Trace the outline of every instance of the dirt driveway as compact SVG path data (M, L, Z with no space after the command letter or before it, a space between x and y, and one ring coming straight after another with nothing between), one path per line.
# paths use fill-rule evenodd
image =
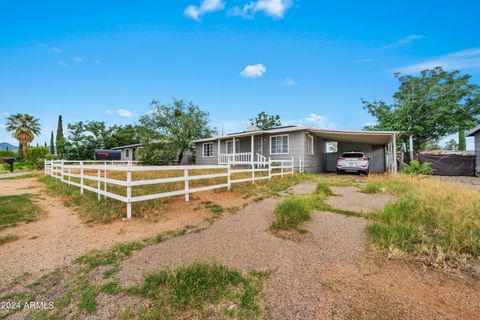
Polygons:
M44 192L44 185L35 178L27 178L11 180L0 180L0 196L28 193L33 194L39 194L33 200L39 204L43 212L38 220L27 224L20 224L15 227L5 229L0 231L0 236L15 235L20 239L0 246L0 269L2 273L0 280L0 289L17 277L26 274L32 279L60 267L66 266L74 259L93 249L107 249L118 243L139 240L154 236L164 231L178 229L188 225L197 225L203 223L205 219L211 215L210 210L203 208L199 208L199 200L187 203L183 201L174 202L169 213L163 216L156 222L148 222L140 220L125 221L117 221L107 224L88 225L82 222L75 211L68 207L64 206L61 198L48 196ZM245 200L236 198L230 193L220 195L227 203L241 205ZM203 193L202 200L220 201L218 193Z

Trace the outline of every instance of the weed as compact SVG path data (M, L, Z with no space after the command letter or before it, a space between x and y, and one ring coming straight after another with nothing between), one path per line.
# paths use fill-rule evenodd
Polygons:
M5 244L19 239L20 238L16 235L10 234L4 236L0 236L0 245L4 245Z
M5 228L14 226L20 222L30 222L35 220L40 212L40 207L32 201L32 194L22 194L22 195L0 196L0 230Z
M360 192L370 194L380 193L383 192L383 186L377 183L370 183L372 182L368 183L363 187L360 190Z
M89 314L92 314L96 311L97 307L96 294L97 296L97 287L94 285L87 283L89 282L85 282L81 285L80 290L80 299L78 303L78 308L85 311Z
M102 286L104 287L102 287L101 291L103 292L110 295L117 295L119 292L120 294L121 289L120 285L118 281L111 281Z

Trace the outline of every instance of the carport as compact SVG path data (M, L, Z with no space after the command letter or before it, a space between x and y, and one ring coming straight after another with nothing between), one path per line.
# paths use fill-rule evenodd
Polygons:
M396 140L401 134L399 131L347 131L329 130L309 128L309 132L328 143L336 143L338 149L334 152L325 151L324 171L331 172L336 172L336 160L342 152L353 151L359 151L365 153L370 160L370 167L371 172L382 172L397 173L397 163Z

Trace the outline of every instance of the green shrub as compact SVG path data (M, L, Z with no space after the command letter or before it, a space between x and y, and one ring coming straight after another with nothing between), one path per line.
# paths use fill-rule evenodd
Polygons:
M58 155L54 154L48 154L46 155L45 156L45 160L56 160L58 159Z
M433 171L431 167L431 164L427 162L420 164L421 163L417 160L413 160L408 164L404 164L404 166L402 169L402 173L408 174L421 175L428 175L433 173Z
M306 202L303 198L297 197L291 197L284 200L278 204L275 211L276 215L276 220L273 222L272 227L278 229L282 229L295 228L302 222L310 220L311 216Z
M35 165L38 159L42 159L42 160L46 158L46 156L49 152L48 148L44 147L29 147L27 153L27 161Z
M0 150L0 162L1 160L3 163L3 158L7 157L11 157L15 158L17 157L17 153L10 150Z

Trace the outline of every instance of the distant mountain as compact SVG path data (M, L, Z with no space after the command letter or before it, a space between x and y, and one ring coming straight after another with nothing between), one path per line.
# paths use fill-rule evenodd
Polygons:
M15 146L9 143L5 142L1 142L0 145L0 150L8 150L6 149L13 151L17 152L16 151L18 150L18 146Z

